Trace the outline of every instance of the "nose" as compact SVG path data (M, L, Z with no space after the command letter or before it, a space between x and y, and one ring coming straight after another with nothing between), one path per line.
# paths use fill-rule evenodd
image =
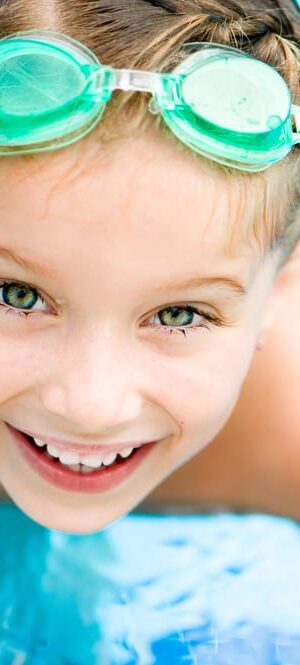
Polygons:
M61 352L55 356L55 361L50 364L50 374L40 390L40 398L44 409L53 414L62 417L75 428L76 426L86 433L105 430L123 425L138 418L143 406L143 397L136 384L132 360L129 353L112 339L96 333L87 335L72 336Z

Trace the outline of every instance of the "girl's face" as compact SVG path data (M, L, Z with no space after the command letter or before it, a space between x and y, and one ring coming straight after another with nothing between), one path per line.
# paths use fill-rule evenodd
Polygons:
M111 153L95 158L79 173L75 162L83 148L77 145L50 156L43 155L27 162L17 158L2 158L0 169L0 481L17 505L29 516L44 526L80 534L99 530L133 508L165 478L212 440L231 414L254 352L267 297L272 288L273 268L269 260L260 265L252 247L238 246L235 256L226 256L225 247L229 227L240 222L238 201L232 202L227 184L218 176L207 173L196 159L153 134L123 140ZM113 452L128 454L130 447L140 447L131 457L117 457L118 463L85 473L78 465L78 456L98 465ZM14 430L33 435L64 461L50 461L45 449L39 448Z

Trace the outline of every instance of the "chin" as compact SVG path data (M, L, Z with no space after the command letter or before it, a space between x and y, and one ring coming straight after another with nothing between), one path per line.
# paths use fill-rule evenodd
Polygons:
M37 506L36 503L21 501L16 498L12 497L12 502L31 520L40 526L47 529L61 532L72 535L87 535L102 531L125 516L130 511L122 511L118 514L106 511L99 510L99 506L86 508L78 511L77 507L68 507L63 505L57 506Z

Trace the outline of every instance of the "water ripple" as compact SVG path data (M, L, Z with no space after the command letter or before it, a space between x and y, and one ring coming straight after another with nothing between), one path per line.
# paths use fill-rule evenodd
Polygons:
M238 515L230 514L190 516L127 516L102 532L88 536L74 536L47 530L35 524L12 505L0 506L0 665L275 665L300 665L300 533L298 523L265 515Z

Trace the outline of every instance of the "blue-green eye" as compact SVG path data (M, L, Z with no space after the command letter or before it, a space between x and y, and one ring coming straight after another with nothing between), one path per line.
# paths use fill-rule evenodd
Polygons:
M2 292L4 303L9 306L20 309L25 309L27 310L33 308L36 303L38 299L38 295L36 291L29 286L14 284L7 284L2 287Z
M222 326L226 323L219 317L210 313L199 310L191 305L187 304L185 305L174 305L165 307L156 312L146 323L152 328L167 334L172 334L176 333L184 335L186 337L188 333L197 332L204 328L211 330L213 326Z
M174 306L165 308L158 313L158 317L160 322L163 326L173 327L174 326L190 326L193 322L194 318L197 313L195 309L191 307L183 307Z
M7 282L0 284L0 306L4 307L8 310L16 310L17 313L34 313L46 311L47 307L43 298L35 288L25 284L12 282ZM40 303L39 307L35 306Z

